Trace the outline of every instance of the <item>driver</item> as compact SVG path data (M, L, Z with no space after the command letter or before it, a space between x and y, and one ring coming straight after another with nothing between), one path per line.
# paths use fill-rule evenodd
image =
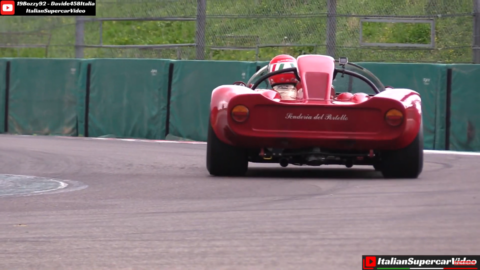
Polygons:
M273 90L277 91L280 95L282 100L297 100L297 85L300 83L293 72L289 72L272 76L268 79L270 84L273 88ZM297 68L297 63L295 58L289 55L283 54L275 57L270 61L268 69L270 73L276 71L283 69L292 68Z

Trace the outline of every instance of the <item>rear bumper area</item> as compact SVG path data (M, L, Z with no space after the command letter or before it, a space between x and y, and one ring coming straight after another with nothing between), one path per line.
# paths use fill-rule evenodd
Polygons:
M310 133L294 131L288 132L275 132L257 131L252 134L245 134L241 132L238 133L229 128L223 130L225 138L233 145L248 148L277 148L292 149L313 147L317 147L329 149L365 151L372 149L381 150L391 150L403 147L402 142L402 136L405 132L404 129L398 130L394 134L368 133L358 133L332 132L310 132Z
M383 119L383 113L375 110L351 113L345 117L345 113L332 116L333 121L323 121L307 120L300 123L282 121L273 117L267 117L257 120L253 119L244 123L236 123L224 114L224 118L216 123L219 124L214 128L218 136L226 143L247 148L277 148L292 149L314 147L343 150L393 150L405 147L416 137L420 123L419 119L406 112L407 117L401 125L396 127L389 126Z

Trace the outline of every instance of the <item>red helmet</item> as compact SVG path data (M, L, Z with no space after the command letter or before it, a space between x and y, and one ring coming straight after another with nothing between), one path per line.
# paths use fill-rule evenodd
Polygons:
M269 72L277 71L282 69L293 68L297 68L297 62L295 58L289 55L283 54L275 57L270 61L269 66ZM272 76L268 80L272 87L278 84L295 84L295 85L299 82L293 72L287 72L289 73L284 73Z

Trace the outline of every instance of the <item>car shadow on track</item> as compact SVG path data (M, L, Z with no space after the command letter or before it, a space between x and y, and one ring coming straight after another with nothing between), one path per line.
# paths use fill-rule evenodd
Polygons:
M248 171L244 177L248 178L252 177L257 178L293 178L316 179L385 179L381 173L369 168L360 169L348 168L274 168L264 168L254 167L248 169Z

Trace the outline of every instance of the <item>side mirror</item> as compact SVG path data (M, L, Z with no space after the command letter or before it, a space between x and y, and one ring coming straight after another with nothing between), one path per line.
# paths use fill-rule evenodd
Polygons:
M346 57L340 57L339 60L339 64L342 65L346 65L348 62L348 58Z

